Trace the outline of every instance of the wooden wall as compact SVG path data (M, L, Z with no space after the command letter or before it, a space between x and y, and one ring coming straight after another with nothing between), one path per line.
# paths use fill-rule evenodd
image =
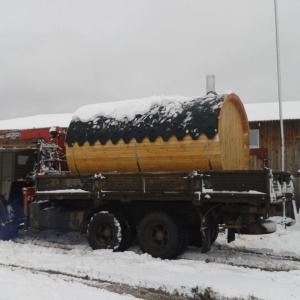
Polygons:
M259 129L260 135L260 149L263 148L267 149L268 155L267 161L269 167L275 170L281 170L281 152L280 125L279 121L269 121L265 122L250 122L250 129ZM284 128L285 150L285 170L293 173L297 173L296 148L296 139L299 138L300 140L300 120L288 120L284 122ZM255 167L251 164L250 167L252 169Z
M250 129L259 129L260 148L251 150L250 169L262 168L266 166L274 170L281 170L281 150L280 127L280 121L265 121L263 122L250 122ZM300 177L300 173L298 172L297 145L297 139L300 140L300 120L286 120L284 123L285 154L285 171L291 172L295 177L295 183L296 199L299 204L300 202ZM268 153L264 162L263 160L263 153Z

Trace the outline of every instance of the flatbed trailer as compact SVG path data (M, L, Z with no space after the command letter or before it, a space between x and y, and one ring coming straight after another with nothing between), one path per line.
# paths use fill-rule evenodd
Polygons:
M91 246L95 249L109 248L119 252L125 250L136 240L142 251L161 258L173 258L181 254L189 243L201 247L203 253L207 252L217 237L219 226L228 230L228 242L233 241L236 233L243 234L260 234L271 233L276 230L276 223L266 220L275 213L274 204L292 199L293 195L292 176L287 172L274 173L269 169L255 171L207 171L152 173L108 173L84 175L71 175L67 173L45 173L36 177L36 183L34 188L24 189L28 203L28 210L26 214L30 228L40 230L52 228L56 230L78 230L87 234Z
M290 173L284 172L273 173L270 169L248 171L249 158L250 130L245 110L242 103L237 95L209 93L204 97L187 99L179 97L156 98L119 102L111 106L104 103L80 108L76 111L66 132L57 126L47 129L3 132L0 144L0 175L1 179L0 202L0 238L9 239L17 236L18 225L31 230L53 229L65 231L76 230L86 234L92 249L111 249L115 251L124 251L134 243L138 244L142 251L157 257L171 259L181 254L189 244L200 248L203 253L208 252L218 235L219 227L227 230L228 243L234 240L236 234L260 234L271 233L276 230L276 224L267 219L275 214L275 204L293 200L293 179ZM38 139L37 144L32 143L32 138Z

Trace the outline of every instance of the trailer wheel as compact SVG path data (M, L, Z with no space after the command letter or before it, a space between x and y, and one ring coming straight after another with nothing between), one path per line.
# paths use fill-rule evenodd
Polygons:
M189 232L188 227L186 223L181 217L182 216L176 216L176 222L179 228L180 238L179 248L178 253L177 255L181 255L186 249L189 241Z
M154 257L159 257L163 259L172 259L179 255L180 249L182 246L182 241L180 237L180 231L178 226L176 222L168 215L164 213L151 213L144 218L141 222L138 229L137 235L138 239L138 243L142 251L148 253Z
M108 212L99 212L94 215L91 219L88 225L88 239L90 246L94 249L112 249L115 251L121 251L122 243L122 233L121 222L119 218L115 214Z
M199 227L197 226L193 226L190 228L189 243L187 243L191 246L200 248L202 245L202 234Z
M217 224L213 224L211 230L211 244L213 244L217 239L219 232L219 225Z
M191 233L189 243L189 245L200 248L202 247L202 234L199 227L194 227L192 228L191 229ZM219 228L218 224L213 224L211 227L211 244L213 244L217 239L219 232Z
M121 226L121 230L122 238L119 246L118 251L124 251L126 250L132 245L134 236L134 230L132 225L130 221L121 213L117 213L116 215L119 221Z

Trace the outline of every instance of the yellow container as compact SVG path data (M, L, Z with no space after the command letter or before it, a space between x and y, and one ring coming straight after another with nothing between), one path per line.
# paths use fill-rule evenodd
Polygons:
M102 172L161 172L203 170L244 170L249 168L249 149L250 139L248 119L243 105L238 96L234 94L224 95L209 95L207 97L184 101L175 104L170 101L158 103L149 106L150 113L139 114L129 119L127 117L115 118L123 114L114 112L114 116L101 115L101 106L98 114L93 110L94 120L80 120L74 117L67 132L66 154L69 168L72 174L86 174Z

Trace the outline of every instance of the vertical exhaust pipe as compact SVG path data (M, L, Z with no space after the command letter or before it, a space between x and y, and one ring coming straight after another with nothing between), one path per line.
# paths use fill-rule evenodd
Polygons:
M212 93L216 94L215 89L215 75L207 75L206 78L206 88L207 94Z

